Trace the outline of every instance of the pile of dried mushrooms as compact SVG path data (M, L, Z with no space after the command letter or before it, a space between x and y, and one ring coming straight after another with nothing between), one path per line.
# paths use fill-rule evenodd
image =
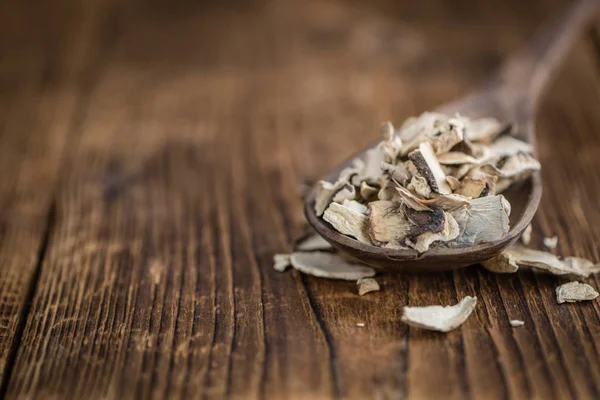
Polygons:
M421 253L435 246L464 247L500 239L508 233L511 206L501 193L513 183L525 179L540 168L539 162L533 157L530 145L511 136L510 128L491 118L472 120L457 115L452 117L437 113L427 112L416 118L410 118L396 131L389 122L382 126L383 140L362 159L355 159L350 167L343 170L336 182L319 181L314 209L316 213L340 232L366 244L395 249L413 249ZM600 295L592 286L578 281L600 272L600 265L579 257L560 258L551 253L527 248L532 238L531 225L525 229L521 238L522 245L511 246L492 259L482 263L483 268L496 273L516 273L521 266L540 272L549 273L571 281L556 287L557 304L594 300ZM284 271L290 266L303 273L325 278L356 281L358 295L379 291L380 287L374 277L376 271L335 251L327 241L313 232L299 239L292 254L276 254L273 259L275 270ZM476 307L477 297L466 296L455 305L448 306L432 305L419 307L405 306L401 318L403 322L414 327L445 332L455 329L466 321ZM555 249L558 244L558 236L543 239L544 247ZM509 326L522 327L525 321L511 318ZM364 328L364 321L355 325Z
M499 240L509 232L510 204L501 194L513 183L525 179L540 168L540 163L533 157L531 145L512 137L510 128L491 118L472 120L458 115L452 116L427 111L418 117L409 118L397 131L389 122L382 126L383 140L375 147L367 151L364 159L355 159L350 167L343 170L336 182L319 181L314 211L339 232L366 244L395 249L414 249L421 253L433 246L454 247L465 247L480 243Z

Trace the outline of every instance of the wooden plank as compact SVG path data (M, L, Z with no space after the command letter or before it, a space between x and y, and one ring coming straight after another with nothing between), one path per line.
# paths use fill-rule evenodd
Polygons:
M52 5L34 5L9 0L0 6L0 46L4 49L0 67L0 227L0 398L4 393L14 359L37 278L39 259L43 256L53 217L53 195L60 171L63 151L67 145L82 108L78 101L79 78L83 77L86 61L85 47L92 34L95 25L88 20L90 6L78 6L69 1L57 1ZM57 16L52 19L47 18L49 11Z
M78 123L78 140L68 154L56 197L56 218L6 394L8 398L324 398L597 398L600 374L596 338L600 328L597 303L556 305L552 293L559 280L526 272L500 277L475 268L437 276L380 276L383 291L358 297L354 283L319 280L292 271L282 274L272 270L272 254L291 250L290 242L305 229L297 187L303 180L316 178L376 137L380 120L397 121L459 95L476 84L502 56L524 40L557 3L539 2L530 12L516 1L470 7L406 2L343 3L303 3L290 1L243 5L135 3L101 26L102 35L113 33L89 50L104 68L86 85L87 110ZM598 57L589 39L579 43L541 112L539 129L551 139L539 141L546 193L535 224L534 244L540 246L543 234L559 233L560 252L598 259L599 215L595 205L600 179L595 165L597 153ZM476 312L460 329L445 335L410 329L399 321L402 305L449 304L474 293L480 298ZM509 327L509 318L526 320L523 328ZM505 29L507 20L515 21L515 29Z

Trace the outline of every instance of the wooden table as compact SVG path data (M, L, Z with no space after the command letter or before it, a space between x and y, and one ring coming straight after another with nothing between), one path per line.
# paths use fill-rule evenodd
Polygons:
M524 271L508 276L493 275L476 267L434 276L379 276L383 291L359 298L354 283L322 280L292 272L278 273L272 269L272 254L290 251L292 240L306 229L299 194L302 183L316 178L377 137L381 120L398 122L471 90L509 53L525 41L539 23L564 5L564 1L330 1L194 2L93 0L37 2L7 0L0 5L0 328L0 399L275 398L303 399L338 398L519 398L600 398L600 303L557 305L553 294L559 279ZM535 221L532 246L540 248L543 236L559 235L557 254L584 256L600 262L600 20L574 47L539 113L538 132L545 193ZM403 305L451 304L466 295L478 295L478 309L462 327L446 335L410 329L399 321ZM524 319L525 327L511 328L509 319Z

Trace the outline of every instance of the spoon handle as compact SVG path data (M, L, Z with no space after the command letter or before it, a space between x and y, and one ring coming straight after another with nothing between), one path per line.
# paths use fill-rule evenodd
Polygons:
M580 32L594 17L600 5L600 0L575 0L570 3L556 18L543 25L529 43L506 61L491 83L497 97L507 109L520 114L524 113L530 116L534 114L540 98L561 61Z

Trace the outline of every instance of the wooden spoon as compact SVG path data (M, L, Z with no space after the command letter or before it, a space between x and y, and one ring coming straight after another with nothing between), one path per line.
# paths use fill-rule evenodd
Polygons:
M519 138L535 145L534 122L535 112L542 94L547 86L551 76L579 32L594 16L600 2L596 0L579 0L572 3L557 18L544 26L528 45L507 60L503 67L477 92L437 108L446 114L458 112L462 115L473 118L482 117L493 117L516 125ZM490 259L517 240L532 219L537 209L542 193L541 175L538 171L530 178L520 184L514 185L502 194L511 202L512 210L510 220L511 229L505 237L499 241L479 244L465 248L433 248L422 254L412 250L392 250L364 244L335 230L314 212L316 188L312 190L305 203L305 213L309 222L317 232L336 248L351 257L381 270L412 272L427 272L453 270ZM353 159L363 155L369 146L333 171L324 179L334 183L342 169L350 165Z

